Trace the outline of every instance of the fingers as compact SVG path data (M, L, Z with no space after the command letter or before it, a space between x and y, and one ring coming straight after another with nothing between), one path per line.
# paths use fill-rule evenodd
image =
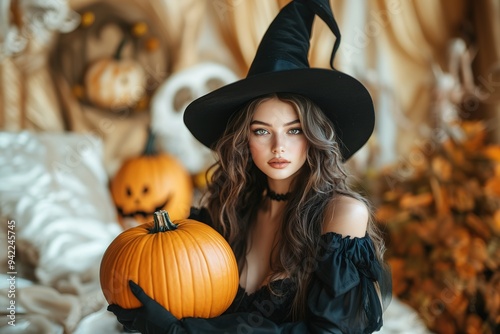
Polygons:
M115 304L112 304L107 307L107 310L113 313L114 313L117 318L122 324L125 322L130 322L134 321L137 315L138 311L137 309L124 309L119 306Z
M128 280L129 286L134 294L135 294L135 292L141 291L143 292L142 288L132 280Z
M131 280L129 280L129 285L132 292L140 302L144 305L145 305L152 300L152 298L148 296L140 286Z
M119 311L123 309L122 308L115 304L110 304L112 305L108 305L107 310L115 314L116 316L117 312L121 312Z

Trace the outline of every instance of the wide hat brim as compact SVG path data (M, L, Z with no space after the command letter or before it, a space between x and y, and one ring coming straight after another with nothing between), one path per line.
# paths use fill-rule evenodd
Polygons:
M296 69L264 73L254 75L225 86L195 100L186 109L184 115L184 122L196 139L209 148L214 148L215 144L223 134L229 120L233 114L240 111L244 105L257 97L273 93L293 93L305 96L317 104L334 125L343 160L347 160L366 143L373 131L375 118L372 98L366 88L356 79L342 72L318 68L302 68Z

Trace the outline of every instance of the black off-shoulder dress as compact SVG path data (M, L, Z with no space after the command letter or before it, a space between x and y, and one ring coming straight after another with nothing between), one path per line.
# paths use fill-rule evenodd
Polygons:
M372 333L379 330L383 323L382 315L392 296L392 284L390 272L387 266L377 260L371 239L367 236L360 238L343 237L335 233L327 233L321 236L320 251L315 259L310 262L314 272L307 301L307 315L305 320L298 322L291 322L289 313L291 302L296 291L290 280L286 279L272 282L272 288L279 293L277 297L271 293L267 287L264 287L249 295L240 287L234 302L223 315L211 319L185 318L170 328L167 333L323 333ZM210 225L210 220L205 210L193 209L190 218L202 221Z

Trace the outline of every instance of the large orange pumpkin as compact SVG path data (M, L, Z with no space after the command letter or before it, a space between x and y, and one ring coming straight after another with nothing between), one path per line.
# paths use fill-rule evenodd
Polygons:
M100 269L100 280L102 291L109 304L117 304L126 309L141 307L140 303L130 291L128 281L132 280L141 286L148 295L166 308L178 319L185 317L197 317L208 318L220 315L230 306L236 295L239 282L238 268L234 254L225 239L211 227L195 220L185 219L172 222L165 211L158 211L154 217L154 222L143 224L124 231L109 245L103 256Z
M154 149L154 134L150 131L144 153L140 156L127 159L116 173L111 181L110 188L112 197L118 211L120 222L125 229L143 223L152 222L154 212L164 209L168 211L172 219L180 219L188 217L193 198L193 183L191 175L178 159L172 155L165 153L156 153Z

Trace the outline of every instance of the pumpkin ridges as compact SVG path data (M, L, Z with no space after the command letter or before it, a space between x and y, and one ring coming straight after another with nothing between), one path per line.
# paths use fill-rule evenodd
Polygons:
M235 287L232 291L229 289L218 289L219 293L224 292L226 293L222 296L220 296L220 298L224 298L224 300L228 302L228 308L237 292L237 289L239 285L239 281L238 268L236 261L230 261L232 260L227 254L223 254L224 258L224 263L228 266L232 266L234 269L235 275L232 276L234 287ZM231 251L233 250L229 250L227 251Z
M205 244L211 244L211 248L200 249L204 255L204 259L203 263L210 267L205 269L210 273L216 272L223 267L231 266L235 269L235 273L238 272L236 260L232 261L231 262L227 252L232 252L232 251L228 244L222 242L224 239L214 237L214 235L210 233L212 228L204 224L203 227L199 226L196 230L197 235L195 237L187 227L184 231L189 234L193 239L200 239L200 233L203 233L204 241ZM223 296L219 294L223 290L218 286L216 286L214 280L211 279L213 275L208 275L210 278L210 282L206 284L210 286L209 292L213 291L217 291L218 295L211 295L209 300L211 300L210 309L211 309L210 314L218 313L221 310L213 305L218 304L222 302L230 304L236 294L239 281L239 276L236 274L233 276L235 280L233 283L236 288L230 291L226 288L227 294ZM213 260L213 256L217 256L217 260ZM217 244L218 248L214 246L213 243ZM216 269L214 263L218 264ZM225 253L222 253L222 249L224 249ZM207 254L209 250L211 254Z
M214 312L216 302L220 302L220 298L217 298L213 295L211 295L210 301L211 299L210 312ZM211 275L210 278L211 278L209 283L211 287L210 291L218 291L214 289L217 289L220 287L215 286L215 283ZM216 254L218 259L217 260L218 264L219 263L221 262L218 262L226 259L221 259L220 253L214 251L213 247L211 247L210 252L211 250L211 254ZM212 264L213 264L212 259L210 259L210 255L205 251L203 251L204 258L206 259L207 263ZM215 270L211 270L212 273ZM219 293L217 295L220 297Z
M137 269L133 262L133 258L131 252L126 252L122 255L121 253L116 262L114 270L121 267L126 267L131 268L131 275L129 275L126 280L134 280L134 277L137 273ZM128 286L124 286L123 278L119 277L117 284L120 284L122 289L126 291L122 296L124 300L120 302L131 308L137 307L141 306L139 302L133 299L128 290L127 291ZM134 249L139 249L137 244L141 241L137 238L132 238L129 242ZM128 249L127 244L122 244L123 249Z
M192 267L193 261L193 256L196 256L198 249L190 254L184 251L188 249L190 249L185 239L185 232L182 228L179 232L180 233L179 237L175 242L180 244L175 247L183 250L182 254L180 252L176 254L176 257L185 257L185 259L181 258L179 262L184 263L182 262L186 261L190 263L190 272L192 273L194 268ZM186 275L186 277L183 277L180 266L177 268L179 276L182 276L183 283L187 283L189 279L192 290L186 292L181 290L180 296L184 296L186 293L193 292L185 298L193 298L192 294L196 294L196 283L192 276L193 275ZM195 311L195 305L188 305L193 307L188 310L183 302L183 312L189 313ZM199 284L203 284L205 282L198 282ZM183 237L180 236L183 235Z
M140 279L136 280L136 283L147 288L144 289L148 295L156 295L158 291L155 288L154 279L158 277L157 272L158 269L162 270L165 266L162 262L157 260L159 257L153 257L151 261L141 261L149 255L147 254L155 254L157 251L158 244L162 244L158 234L151 234L145 231L144 233L146 236L142 238L138 238L134 248L139 250L139 254L135 254L129 251L129 256L133 256L138 260L133 262L134 271L138 277L144 278L144 275L139 275L143 272L150 273L146 277L145 282ZM130 261L127 265L133 265ZM147 225L152 229L152 225Z
M148 231L152 226L152 224L143 224L141 230L135 230L134 233L129 233L130 239L125 239L121 244L122 249L132 248L138 251L136 253L130 252L126 252L124 257L121 253L117 263L117 267L121 266L133 269L126 279L119 281L123 288L127 291L122 302L130 308L139 307L141 304L129 290L128 285L128 280L132 280L142 286L150 287L154 286L154 276L148 275L148 280L144 281L140 278L144 276L140 271L151 272L151 262L142 260L150 256L149 255L154 248L153 243L156 235L149 235ZM154 293L147 288L146 288L146 293ZM141 271L138 268L142 266Z
M119 284L115 284L118 282L116 282L119 278L112 276L111 280L110 278L110 283L108 287L108 291L104 291L107 292L109 294L111 294L111 296L117 293L121 293L122 292L120 288L119 289ZM114 272L116 267L118 264L119 263L114 263L114 264L111 270L113 270L110 272ZM112 252L110 256L112 259L113 255L113 253ZM119 256L120 252L120 249L118 249L118 254ZM114 255L116 257L117 255Z
M186 254L189 258L191 265L194 261L198 267L192 268L189 278L191 281L192 289L189 291L193 294L199 294L203 293L203 303L199 303L190 305L191 307L191 312L199 313L199 310L205 310L206 313L202 314L202 316L207 317L210 315L209 311L204 304L209 296L206 295L207 289L207 280L210 280L211 278L210 272L206 266L206 263L201 262L199 253L203 251L202 245L199 239L193 237L186 228L184 225L182 232L184 236L178 240L183 243L186 248L184 249L196 248L196 251ZM197 282L195 278L198 276L208 277L205 281L201 282Z
M132 280L138 284L145 286L141 279L142 276L140 270L148 271L146 270L148 269L140 268L141 263L140 263L139 259L141 259L146 247L150 242L149 238L139 238L140 233L136 233L135 238L131 239L130 243L130 247L137 250L137 254L131 252L127 252L126 256L119 258L122 259L120 265L132 269L127 280L122 280L123 288L127 290L126 301L131 309L133 308L141 306L141 304L135 297L131 292L128 285L128 280ZM124 249L127 249L126 245L122 245ZM146 267L149 263L146 261ZM150 281L145 284L150 284Z
M172 239L169 239L168 242L164 242L159 238L156 239L158 245L156 245L160 251L162 255L167 254L171 254L175 252L175 249L172 244ZM167 259L168 258L164 257L163 265L157 267L154 273L161 277L170 277L167 275L167 271L171 271L174 266L170 265L167 268ZM168 294L170 282L167 281L163 284L158 284L154 287L155 291L155 295L163 296L170 296L169 292ZM168 308L171 305L176 305L168 297L165 304ZM151 277L156 277L155 275Z
M126 238L130 234L130 239L120 239L120 247L108 248L105 254L104 258L107 259L106 264L113 259L117 259L111 262L112 266L108 276L112 277L104 277L106 278L105 282L110 282L108 287L108 283L105 283L110 293L111 291L113 296L120 292L125 296L126 301L123 302L115 298L112 299L113 302L125 303L122 305L134 305L134 301L131 301L129 297L131 297L129 293L127 293L129 289L128 286L124 286L120 283L121 281L121 277L117 277L115 273L120 272L115 269L121 267L129 261L126 260L128 252L126 252L129 243L133 243L137 241L137 238L131 233L125 234L124 235ZM136 307L140 306L139 305L138 301L135 301ZM109 250L109 256L106 254ZM125 251L125 257L123 254ZM103 265L101 263L101 268Z
M177 239L168 239L168 250L172 255L170 259L171 261L168 266L169 274L165 277L168 277L167 285L176 286L182 286L183 281L182 280L181 270L183 269L183 261L179 257L180 248L176 246ZM168 305L177 305L182 306L182 287L178 290L171 291L168 295ZM168 309L178 318L178 309L172 309ZM182 313L182 307L178 307ZM178 228L175 232L178 233Z
M193 305L193 309L192 312L197 312L196 308L207 310L207 313L202 316L209 317L213 312L212 304L208 304L208 301L212 300L215 297L210 293L213 291L212 276L212 270L208 267L209 261L201 261L200 258L199 253L204 254L205 250L201 246L199 242L200 236L193 236L188 229L184 225L182 232L184 233L184 237L181 240L185 243L188 236L192 246L197 247L197 252L193 252L197 258L196 259L196 263L199 271L195 274L207 277L209 282L205 281L200 283L201 282L195 282L194 278L192 281L194 293L201 293L197 291L199 290L204 293L203 300L205 304L201 305ZM193 263L193 258L194 257L190 256L190 262ZM200 289L196 289L202 284L205 285ZM211 287L208 289L205 287L207 286ZM206 295L207 291L210 295ZM198 229L197 232L201 232ZM205 240L203 244L206 244Z
M235 259L228 256L228 252L232 252L232 250L228 244L224 244L220 238L214 238L212 234L206 233L207 238L209 238L211 243L217 244L220 248L216 248L214 245L212 248L217 254L219 257L218 263L224 259L224 265L233 267L235 271L235 275L233 277L234 282L232 282L236 288L231 291L229 289L225 289L227 295L223 296L219 296L219 299L224 298L225 301L231 302L236 294L239 283L238 267ZM219 289L214 291L224 292L224 289ZM222 249L224 249L226 253L221 254Z
M165 272L167 280L164 285L168 288L170 286L178 286L182 281L179 271L182 265L182 263L178 260L177 255L178 250L176 250L175 241L176 240L170 239L163 244L163 248L166 252L171 254L171 256L163 269ZM180 290L175 289L175 290L170 292L167 296L166 303L169 307L172 305L182 305L182 300L180 300L179 295ZM178 310L173 308L169 308L173 314L177 317L178 316L177 312ZM173 269L177 267L177 270Z
M103 255L101 262L100 271L100 284L104 295L106 299L110 298L112 292L110 290L109 292L108 281L109 281L108 277L108 273L106 273L103 269L110 265L103 265L108 263L108 261L106 261L109 257L113 258L114 257L109 254L113 254L117 252L119 252L113 248L111 249L108 247ZM110 269L113 270L113 268Z
M210 302L209 309L211 314L218 313L220 310L216 308L214 304L221 302L220 298L217 298L219 295L217 291L220 287L216 286L213 278L213 274L216 270L221 268L211 268L209 267L214 265L213 261L215 260L208 256L207 251L210 250L211 254L216 254L217 258L216 262L218 263L222 260L219 253L213 251L213 247L210 247L210 249L206 248L202 252L203 257L209 268L207 269L211 274L209 282L206 283L211 287L208 290L211 294L209 299L206 300ZM213 292L217 292L215 296ZM207 241L204 243L207 244ZM204 236L206 237L206 233Z
M147 246L148 247L144 246L141 250L141 256L136 257L142 261L144 264L143 272L147 273L146 277L142 276L145 280L143 285L140 284L138 285L148 287L144 289L147 294L151 296L160 296L158 289L161 285L155 285L154 282L156 277L161 277L161 271L165 265L159 259L163 254L161 246L162 246L162 241L159 233L155 233L151 234L150 231L155 227L152 223L146 237L148 241ZM151 261L143 261L144 258L151 258ZM143 258L142 253L146 254Z
M219 252L214 252L213 246L209 249L207 248L202 250L202 254L204 258L206 264L210 267L213 263L214 259L210 256L217 256L216 262L220 264L222 260L226 260L221 257ZM220 303L221 299L211 294L209 298L205 300L210 301L209 309L211 314L218 311L214 304L218 302ZM212 275L209 275L210 279L206 284L210 286L209 292L216 291L219 287L215 286L215 282L212 278ZM202 228L197 232L202 232L205 239L205 244L207 244L207 241L210 240L209 236ZM220 268L206 268L211 274L215 271ZM207 254L207 251L210 251L210 254Z
M165 264L159 263L156 259L161 256L164 260L163 263L168 258L164 257L163 243L160 237L159 233L147 235L150 237L149 248L146 254L150 254L153 261L149 262L145 261L149 267L148 270L144 270L149 273L148 277L148 283L146 283L150 290L148 295L153 296L162 296L167 292L162 289L165 286L162 284L154 284L156 277L165 277ZM159 257L155 257L156 254Z
M155 235L149 235L148 230L151 226L151 224L147 224L143 226L143 230L139 230L138 229L130 243L130 248L137 250L138 255L131 252L126 252L127 256L122 258L125 266L125 267L132 268L132 272L129 276L126 282L122 281L126 290L127 288L127 301L131 307L139 307L141 304L129 290L128 283L128 279L130 279L142 286L150 287L154 286L153 282L155 275L148 275L148 280L144 283L140 277L143 277L142 272L151 272L156 266L152 265L153 263L146 261L140 261L144 258L143 253L148 254L152 254L151 251L154 250L153 243ZM147 290L147 293L154 293L151 291Z

